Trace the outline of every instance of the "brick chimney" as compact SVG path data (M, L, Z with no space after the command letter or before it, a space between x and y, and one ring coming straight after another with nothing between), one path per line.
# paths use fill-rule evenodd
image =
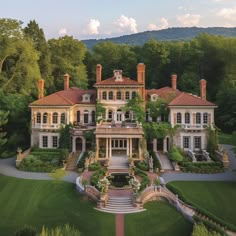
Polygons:
M201 98L202 100L206 100L206 87L207 81L204 79L202 79L199 81L200 85L200 92Z
M141 98L145 100L145 67L146 67L144 63L139 63L137 66L137 82L143 85L142 86L142 87L139 88L139 91Z
M70 77L68 73L67 72L64 76L64 90L68 90L69 88L69 79Z
M44 81L45 80L41 79L39 80L38 81L38 99L40 99L44 97Z
M173 74L172 73L171 78L172 89L175 90L177 89L177 75L175 74Z
M101 82L102 78L102 65L101 64L97 64L96 67L96 83Z

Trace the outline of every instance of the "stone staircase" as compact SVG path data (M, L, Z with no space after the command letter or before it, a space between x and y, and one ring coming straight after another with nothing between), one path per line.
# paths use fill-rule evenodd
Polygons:
M77 153L71 153L67 161L66 170L68 171L72 171L76 170L77 166L77 161L80 154L80 152L75 152Z
M109 170L126 170L126 172L129 168L128 157L125 155L113 155L110 161L109 168L108 166Z
M134 207L132 201L131 196L112 196L110 197L109 197L108 201L105 207L103 207L100 209L98 209L98 210L109 213L120 214L136 213L139 212L146 210L144 209L140 209L136 207Z

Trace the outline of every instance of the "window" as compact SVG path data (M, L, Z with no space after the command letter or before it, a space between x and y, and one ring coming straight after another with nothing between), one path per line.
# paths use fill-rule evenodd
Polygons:
M184 136L183 139L183 148L190 148L190 137L188 136Z
M201 124L201 113L196 113L196 124Z
M108 119L111 120L113 119L113 113L110 109L108 112Z
M57 148L58 146L58 137L56 136L52 136L52 146L53 148Z
M53 124L57 124L58 122L58 113L53 113Z
M136 92L134 90L132 93L132 98L133 100L136 96Z
M194 145L195 149L201 149L201 136L195 136L194 139Z
M121 93L122 92L118 91L116 97L117 100L121 100Z
M87 110L85 110L84 113L84 123L87 124L88 122L88 115L89 115Z
M37 113L36 123L39 124L41 123L41 113Z
M113 92L111 90L109 93L109 100L113 100Z
M92 121L94 124L96 120L96 116L95 111L92 111Z
M65 113L62 113L61 116L61 124L65 124L66 122L66 118Z
M102 91L102 98L103 100L107 100L107 94L105 90L103 93Z
M125 114L125 119L128 120L130 119L130 112L126 111Z
M208 124L208 113L204 113L203 116L203 122L204 124Z
M42 136L42 146L44 147L48 147L48 136Z
M185 113L185 124L190 124L190 113L186 112L188 113Z
M178 112L177 115L177 124L181 124L182 122L182 114Z
M146 111L146 121L149 121L149 111Z
M80 111L77 111L77 122L80 122Z
M44 113L43 116L43 123L46 124L48 123L48 113Z
M125 94L125 99L128 100L130 99L130 94L128 90Z

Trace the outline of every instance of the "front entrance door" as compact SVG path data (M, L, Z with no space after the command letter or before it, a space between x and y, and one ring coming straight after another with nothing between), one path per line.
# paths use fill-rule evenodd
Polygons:
M157 150L159 151L163 151L163 139L157 139Z

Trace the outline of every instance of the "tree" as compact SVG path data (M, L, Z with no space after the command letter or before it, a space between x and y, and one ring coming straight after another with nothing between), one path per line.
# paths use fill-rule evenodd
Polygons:
M134 98L130 99L127 103L123 108L124 111L132 111L135 118L135 120L136 120L141 123L144 123L145 116L144 103L143 99L141 98L139 94L136 94Z
M166 122L161 122L155 123L157 122L154 122L150 123L145 123L143 124L145 137L150 140L155 139L164 139L168 134L171 127L170 123Z
M66 124L66 125L61 127L59 132L60 134L59 143L59 147L63 149L71 150L72 143L71 142L71 129L72 125L70 124Z
M0 111L0 148L5 144L7 140L6 136L6 132L3 131L3 126L5 126L6 125L8 121L7 117L8 117L9 112L5 112L1 110Z
M222 235L214 231L209 231L205 226L203 223L197 223L199 224L195 224L193 228L192 236L219 236Z
M87 88L87 73L86 68L83 63L87 49L85 45L81 42L74 38L70 36L65 36L58 39L52 39L48 41L50 50L53 69L54 82L57 90L62 89L63 85L63 76L66 72L72 77L70 82L72 86L77 86L83 89Z
M34 19L28 23L28 25L24 28L24 32L27 37L28 37L33 41L34 47L37 51L39 54L39 62L38 60L41 76L42 78L46 80L46 87L52 87L53 85L52 77L51 75L52 71L51 60L51 56L48 44L45 38L45 36L42 28L39 28L39 26Z
M96 104L96 119L98 123L101 118L102 120L103 115L104 115L106 110L103 106L101 102L97 101Z

